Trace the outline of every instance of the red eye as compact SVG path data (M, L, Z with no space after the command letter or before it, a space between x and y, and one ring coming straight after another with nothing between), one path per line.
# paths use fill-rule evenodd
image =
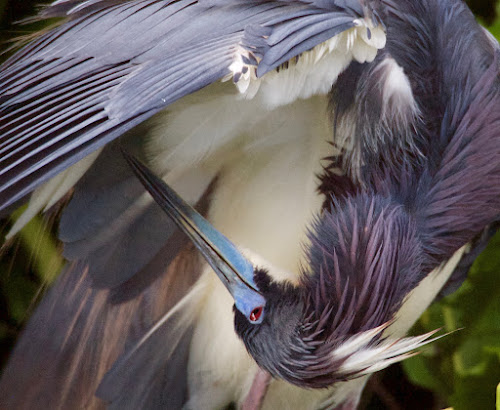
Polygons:
M250 321L254 322L258 321L261 316L263 310L262 306L256 308L251 312L249 317Z

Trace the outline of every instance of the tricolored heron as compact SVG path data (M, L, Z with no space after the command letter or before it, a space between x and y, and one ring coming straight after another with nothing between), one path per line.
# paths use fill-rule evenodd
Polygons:
M368 375L422 343L422 339L400 339L444 285L463 254L467 244L498 218L499 179L498 45L475 22L467 8L459 0L383 1L118 1L57 1L41 15L48 17L66 16L68 21L29 44L3 66L1 103L2 151L0 182L3 207L12 205L38 186L25 214L13 231L38 211L55 203L75 184L73 196L62 217L60 233L70 265L39 307L2 378L2 407L99 407L104 403L93 396L102 378L120 354L129 351L105 378L98 393L118 408L220 408L232 402L245 405L259 387L261 373L234 332L230 297L208 266L198 261L189 244L159 208L149 199L121 156L119 145L139 153L191 204L196 203L212 224L237 245L231 257L222 249L213 264L225 260L259 268L257 277L245 279L265 303L236 294L236 327L257 363L284 381L274 380L260 403L264 408L355 406ZM252 343L251 314L257 321L275 317L275 306L288 315L267 333L275 343ZM145 179L162 191L165 187L136 162ZM303 345L286 344L299 328ZM11 394L14 386L26 386L21 395ZM144 333L167 311L166 316L143 337ZM136 126L169 105L145 125ZM301 387L330 387L307 391ZM282 296L276 306L273 294ZM104 145L120 135L120 141Z

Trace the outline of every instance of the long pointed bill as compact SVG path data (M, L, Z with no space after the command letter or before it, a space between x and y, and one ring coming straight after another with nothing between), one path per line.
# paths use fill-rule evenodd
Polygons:
M262 309L265 305L265 301L254 281L254 267L225 236L215 229L212 225L187 203L171 188L138 160L123 150L124 156L138 178L154 199L177 225L190 239L207 261L234 298L236 307L242 314L249 318L256 309ZM254 320L255 324L263 320L259 313L258 320Z

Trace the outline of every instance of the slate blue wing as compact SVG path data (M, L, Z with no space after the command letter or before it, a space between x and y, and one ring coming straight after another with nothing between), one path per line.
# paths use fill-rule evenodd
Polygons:
M332 36L354 26L361 10L357 0L325 2L194 0L167 1L150 0L132 1L58 1L44 11L42 17L67 17L67 21L37 39L16 54L1 67L0 84L0 209L23 197L44 181L151 116L174 101L226 76L238 46L251 49L261 63L257 71L261 75Z

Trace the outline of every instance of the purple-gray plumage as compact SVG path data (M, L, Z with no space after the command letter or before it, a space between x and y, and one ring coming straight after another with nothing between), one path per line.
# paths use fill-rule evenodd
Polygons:
M348 30L364 24L380 24L369 8L363 9L357 0L324 2L215 0L150 1L77 1L57 1L41 13L41 17L58 17L70 20L33 41L2 66L0 77L0 110L2 114L0 148L0 209L23 197L41 183L177 100L229 75L241 76L240 70L247 65L239 63L250 51L253 61L248 61L257 78L298 55Z

